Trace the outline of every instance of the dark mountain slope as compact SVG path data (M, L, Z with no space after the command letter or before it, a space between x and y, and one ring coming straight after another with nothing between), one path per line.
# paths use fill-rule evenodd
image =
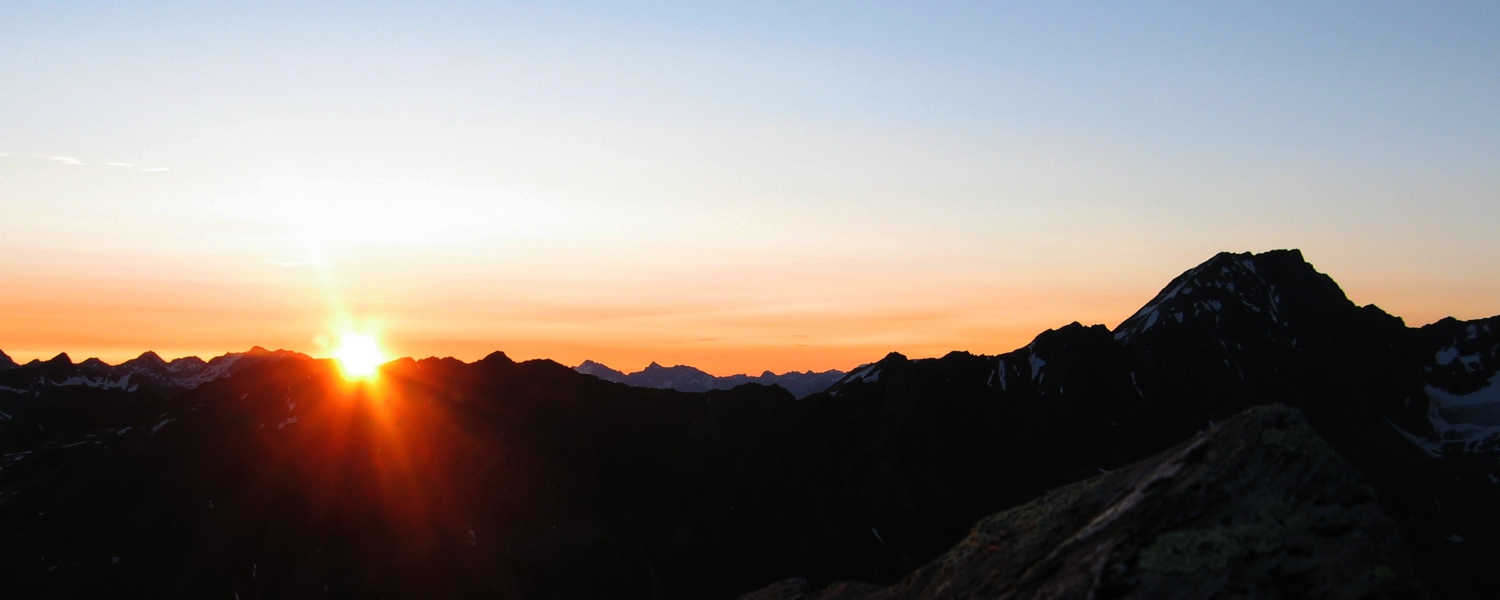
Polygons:
M1421 361L1411 334L1401 321L1372 306L1354 306L1331 279L1313 269L1296 250L1250 255L1221 254L1178 277L1154 299L1114 331L1131 354L1140 386L1158 407L1153 419L1182 436L1202 427L1202 423L1278 397L1311 413L1315 422L1325 416L1380 416L1424 432L1426 407L1419 378L1412 367Z
M67 402L50 398L15 419L16 433L3 439L6 462L0 469L0 576L25 595L93 596L123 589L150 596L308 596L328 589L338 596L626 597L728 595L750 588L781 560L781 570L821 561L852 565L870 557L846 556L826 537L850 528L829 447L785 391L758 385L700 395L628 387L582 376L547 360L516 365L499 353L474 364L432 359L389 364L378 387L349 386L329 362L298 358L264 363L172 398L95 387ZM55 426L52 410L92 416Z
M1303 410L1314 427L1380 491L1379 497L1416 549L1419 569L1436 594L1459 597L1485 597L1484 574L1500 560L1500 518L1484 506L1500 506L1500 460L1480 444L1443 442L1433 426L1430 383L1444 377L1470 400L1495 391L1481 386L1494 375L1483 368L1497 346L1486 328L1492 320L1451 325L1465 340L1459 348L1432 331L1411 330L1373 306L1357 307L1328 279L1291 250L1257 255L1222 254L1177 278L1158 297L1106 337L1101 328L1073 325L1044 333L1026 348L993 358L954 354L933 361L887 361L852 373L828 393L852 405L876 403L904 408L886 423L942 419L944 426L909 431L913 440L887 444L895 448L948 449L914 460L954 481L947 502L932 502L937 511L977 519L966 507L1012 505L1043 490L1152 454L1250 406L1285 400ZM913 556L931 556L932 548L908 537L886 536L908 545ZM1495 404L1463 404L1469 414L1486 414ZM1473 422L1442 434L1473 436ZM1004 485L983 478L985 469L1004 474ZM940 416L912 417L932 405Z
M1431 383L1440 381L1463 393L1481 388L1484 369L1436 365L1447 347L1454 354L1491 356L1500 344L1486 329L1494 319L1466 323L1450 320L1417 331L1373 306L1354 306L1328 277L1316 271L1294 250L1255 255L1221 254L1178 278L1153 301L1115 330L1134 358L1140 385L1151 402L1150 421L1170 429L1167 439L1183 436L1206 420L1219 419L1246 406L1279 399L1302 409L1313 426L1379 490L1382 503L1402 526L1423 575L1435 593L1465 593L1458 581L1476 581L1500 559L1500 522L1483 506L1500 506L1500 488L1494 485L1500 454L1474 446L1442 456L1424 456L1423 448L1438 439Z
M1046 490L1113 470L1176 445L1247 407L1282 400L1301 408L1316 431L1368 480L1414 550L1418 574L1437 597L1487 597L1489 570L1500 561L1496 458L1482 442L1495 346L1489 320L1409 329L1373 307L1357 307L1294 252L1218 256L1174 281L1153 303L1115 330L1075 324L1042 334L1026 347L994 358L955 352L939 359L913 360L894 354L848 374L826 392L797 400L781 389L754 385L696 395L605 382L545 360L516 364L499 354L471 364L435 359L392 363L376 388L345 385L329 363L296 356L260 362L187 391L155 392L151 387L63 385L83 368L65 358L0 371L0 399L9 418L0 423L0 578L27 595L91 596L106 592L156 596L303 596L388 597L731 597L791 576L807 577L814 589L835 579L890 584L946 551L980 518L1035 498Z
M1126 468L1054 490L1036 500L982 520L957 546L892 586L882 589L852 582L833 585L812 594L804 580L789 580L746 596L743 600L855 600L976 597L997 598L1418 598L1423 597L1395 524L1381 511L1370 488L1313 433L1297 412L1281 406L1256 407L1166 452Z
M43 388L79 386L108 389L137 389L143 387L159 395L174 395L194 388L206 382L230 376L247 367L263 362L304 355L284 350L270 351L257 346L246 352L225 354L206 361L194 356L179 358L169 362L162 359L154 352L149 351L134 359L112 366L96 358L90 358L75 364L65 352L47 361L34 360L20 368L0 369L0 400L38 394Z
M0 438L8 434L7 420L37 408L62 420L80 417L93 419L93 402L78 404L80 400L110 396L109 389L154 399L175 396L210 381L229 377L252 365L291 357L308 358L303 355L285 350L269 351L257 346L246 352L225 354L206 362L196 357L184 357L168 362L149 350L137 358L112 366L94 357L75 364L65 352L47 361L34 360L22 366L0 370ZM45 428L47 422L32 423Z

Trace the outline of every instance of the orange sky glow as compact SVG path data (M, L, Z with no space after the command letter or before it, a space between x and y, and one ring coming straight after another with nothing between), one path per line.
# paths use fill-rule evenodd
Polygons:
M716 375L853 368L895 350L912 357L1008 352L1065 323L1118 325L1178 274L1220 252L1297 248L1359 303L1374 303L1413 324L1500 314L1500 43L1493 34L1500 12L1480 7L1206 5L1184 9L994 5L867 5L856 11L824 5L539 6L491 4L188 6L146 10L107 4L0 7L0 349L21 362L62 353L119 362L151 349L168 358L268 347L330 357L344 332L371 333L390 356L480 358L493 351L575 365L588 358L630 372L650 363L694 365Z
M914 274L892 282L843 280L831 276L819 285L761 274L761 278L717 282L725 289L697 293L686 283L664 290L650 284L548 285L548 281L477 283L466 289L361 289L332 306L329 293L305 277L282 281L218 281L209 273L180 273L175 277L35 275L0 297L0 331L5 332L3 349L19 362L67 351L76 361L91 356L118 363L151 348L167 358L189 355L211 356L259 345L330 357L341 331L366 331L379 336L382 346L395 356L451 356L473 361L499 349L515 359L548 358L573 366L588 358L631 371L651 362L694 365L719 375L743 372L848 369L896 350L912 357L936 357L954 349L993 354L1019 348L1041 331L1075 321L1113 325L1129 316L1173 276L1197 262L1184 256L1184 262L1142 265L1132 276L1088 274L1071 283L1035 271L1010 286L1001 272L993 282L940 282ZM1340 280L1355 302L1379 304L1417 326L1451 314L1469 318L1485 316L1487 298L1437 274L1418 291L1398 282L1381 281L1379 272ZM1446 284L1455 294L1436 297Z

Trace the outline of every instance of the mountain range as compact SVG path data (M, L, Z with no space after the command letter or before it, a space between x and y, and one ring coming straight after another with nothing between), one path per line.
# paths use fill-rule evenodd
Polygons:
M778 375L767 370L758 376L739 374L727 376L715 376L693 367L681 365L666 368L652 361L643 371L627 374L591 360L587 360L573 369L583 374L592 375L601 379L639 387L695 392L730 389L749 383L771 386L780 386L799 399L824 390L841 379L846 373L837 370L800 372L794 371Z
M0 391L16 394L37 396L43 387L79 386L102 389L146 390L159 395L173 395L193 389L207 382L230 376L254 364L291 357L309 358L299 353L283 350L272 351L256 346L246 352L225 354L206 361L192 355L167 362L154 352L148 351L135 358L116 365L110 365L97 358L90 358L75 364L65 352L46 361L34 360L19 366L7 355L0 351Z
M1490 598L1500 557L1500 387L1500 317L1411 327L1374 306L1357 306L1293 249L1255 254L1220 254L1182 274L1119 326L1068 324L998 357L959 352L917 361L892 353L805 397L758 383L696 393L622 385L544 359L517 363L498 352L470 364L451 359L402 359L383 366L378 383L347 383L330 361L261 351L232 372L188 385L178 379L74 365L65 356L0 370L0 579L20 597L551 597L563 598L906 597L1009 593L1024 597L1151 597L1152 590L1198 590L1200 596L1347 597L1341 590L1364 590L1368 597Z
M167 361L151 350L117 365L110 365L97 358L90 358L75 364L65 352L46 361L34 360L25 365L24 376L0 377L0 385L7 381L19 387L5 387L13 392L38 386L83 386L99 388L139 388L142 384L162 395L171 395L190 390L206 382L229 376L253 364L267 360L278 360L288 357L311 358L300 353L284 350L270 351L257 346L246 352L225 354L206 361L194 355ZM573 369L580 373L631 386L692 392L729 389L748 383L781 386L799 399L824 390L841 379L845 373L839 370L790 372L779 375L767 370L758 376L745 375L715 376L694 367L682 365L665 367L653 362L641 371L627 374L591 360L587 360ZM0 372L21 366L0 350Z

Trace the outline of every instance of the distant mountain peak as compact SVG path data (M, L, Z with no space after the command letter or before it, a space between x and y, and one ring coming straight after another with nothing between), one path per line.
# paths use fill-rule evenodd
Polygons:
M878 383L884 370L891 367L900 365L910 362L906 356L894 350L878 361L859 366L844 375L828 388L829 393L836 395L843 387L857 383Z
M188 356L172 360L166 364L167 370L174 373L186 371L191 372L200 371L208 365L204 360L196 356Z
M136 358L123 362L118 366L131 372L149 374L160 377L170 377L176 374L195 374L201 371L207 366L206 362L195 356L184 357L175 359L169 362L163 359L155 351L146 351ZM252 350L251 354L260 357L275 355L267 351L257 353Z
M485 363L510 364L514 364L514 361L507 356L503 351L494 351L484 357L480 362Z
M586 360L572 370L607 381L638 387L694 392L729 389L751 383L780 386L798 399L827 389L844 375L842 371L833 370L817 373L812 371L802 372L790 371L780 376L766 369L759 377L741 374L719 377L688 365L665 367L654 361L640 371L628 374L592 360Z
M136 358L128 360L118 366L136 370L158 370L165 369L168 363L153 351L146 351Z
M582 363L573 369L576 371L587 375L591 375L607 381L623 382L626 377L625 373L611 368L603 364L590 360L586 360Z
M1356 308L1334 281L1307 263L1298 249L1270 251L1258 254L1222 252L1175 278L1149 302L1114 329L1114 338L1128 344L1146 332L1159 327L1175 328L1192 321L1197 328L1207 323L1222 324L1231 320L1254 321L1255 326L1269 332L1284 332L1298 320L1312 314Z
M89 358L75 365L66 352L46 361L37 359L13 368L32 372L22 376L24 381L44 386L65 386L76 385L99 388L137 389L137 384L143 384L156 393L169 396L186 391L213 380L230 377L242 369L263 362L272 362L293 357L308 358L300 353L284 350L270 351L258 346L246 352L220 355L207 362L193 355L166 362L155 351L146 351L138 357L113 366L98 358ZM0 365L10 360L7 355ZM0 368L1 372L12 368Z

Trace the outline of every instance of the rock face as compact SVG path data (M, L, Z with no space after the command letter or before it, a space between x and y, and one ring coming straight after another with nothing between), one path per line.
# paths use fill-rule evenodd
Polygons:
M1381 510L1370 487L1314 433L1297 411L1275 405L1253 408L1206 433L1145 461L1049 492L1038 499L979 521L968 536L945 554L888 588L844 581L813 593L804 579L787 580L746 596L742 600L882 600L948 598L1423 598L1396 526Z

